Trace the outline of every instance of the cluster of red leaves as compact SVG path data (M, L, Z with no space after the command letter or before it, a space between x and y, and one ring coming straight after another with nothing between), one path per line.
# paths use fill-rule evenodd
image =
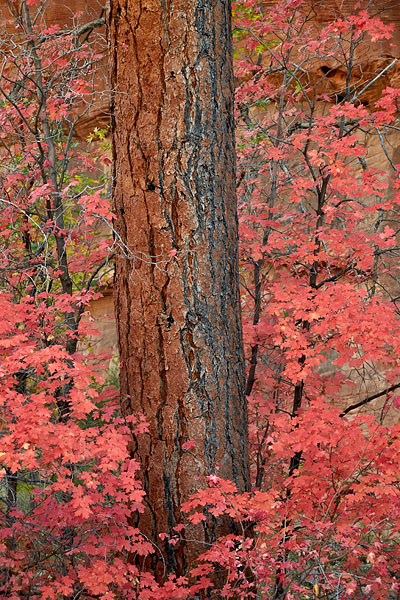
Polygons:
M208 489L199 491L184 507L188 510L202 511L204 506L214 516L227 515L242 525L242 533L221 539L202 556L203 565L195 570L196 574L212 574L217 566L223 568L226 576L223 598L272 598L283 588L288 599L311 596L327 598L396 598L399 590L398 574L399 564L398 542L400 518L399 477L399 426L388 428L373 424L371 417L351 422L341 418L336 409L316 400L298 417L280 426L268 444L271 462L269 473L273 479L265 491L256 490L249 494L238 494L234 485L215 476ZM302 464L295 476L287 478L287 466L295 452L302 452ZM194 512L190 519L197 519L198 512Z
M139 465L129 458L127 445L135 428L115 417L116 406L108 391L98 392L93 386L93 372L79 355L70 356L60 344L45 345L38 325L43 320L59 319L60 310L56 302L50 308L29 294L17 304L10 294L1 293L0 300L2 318L0 351L2 360L0 384L1 420L2 503L0 537L1 572L0 591L2 598L57 598L74 594L84 588L89 598L108 593L112 587L131 586L135 571L125 565L121 557L131 551L147 553L149 545L129 523L131 510L142 510L143 491L135 477ZM104 404L104 410L97 409L99 403ZM61 416L66 409L69 417Z

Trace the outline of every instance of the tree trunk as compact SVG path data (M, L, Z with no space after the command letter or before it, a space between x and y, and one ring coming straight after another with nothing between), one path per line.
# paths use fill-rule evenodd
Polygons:
M186 530L186 536L198 543L182 542L175 546L160 542L159 536L182 521L181 506L211 472L235 482L241 491L248 488L247 422L238 280L232 54L230 0L112 0L109 25L111 45L113 103L114 191L117 239L120 249L116 269L116 311L120 345L122 406L125 414L144 414L150 426L149 434L140 435L131 450L141 461L147 509L137 522L142 532L163 550L168 572L185 573L193 560L217 534L229 533L229 524L210 521ZM192 439L197 446L189 451L181 445ZM161 573L161 561L155 569ZM161 559L157 550L154 561Z

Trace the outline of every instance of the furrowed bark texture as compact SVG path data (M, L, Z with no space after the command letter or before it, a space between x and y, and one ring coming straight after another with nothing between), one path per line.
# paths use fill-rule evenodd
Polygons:
M113 112L114 174L114 196L117 232L126 246L126 257L121 250L116 269L116 310L121 358L121 395L125 413L143 412L150 425L150 434L140 435L133 451L142 464L147 510L139 519L139 528L160 547L159 533L168 532L182 520L180 506L199 485L198 479L218 470L219 476L233 480L241 490L248 488L247 426L238 281L232 62L230 0L112 0L109 25L112 57L112 87L115 91ZM210 522L186 530L186 535L199 543L182 542L174 547L166 543L163 549L168 571L182 573L216 533L228 533L229 524ZM189 439L197 443L189 453L181 447Z

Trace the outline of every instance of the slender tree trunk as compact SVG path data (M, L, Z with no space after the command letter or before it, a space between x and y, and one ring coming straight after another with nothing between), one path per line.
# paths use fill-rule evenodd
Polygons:
M176 547L160 542L159 533L170 532L182 519L180 506L208 475L217 471L219 476L233 480L241 490L248 488L247 424L238 280L231 28L231 3L227 0L112 0L109 25L112 61L114 166L114 196L117 236L122 241L116 268L116 308L121 360L121 392L124 413L144 413L150 425L150 434L140 435L131 451L141 460L147 508L139 520L139 528L163 551L168 572L185 573L195 557L219 533L228 533L229 523L208 522L186 531L186 537L196 539L198 543L181 542ZM181 445L192 439L197 446L188 452Z

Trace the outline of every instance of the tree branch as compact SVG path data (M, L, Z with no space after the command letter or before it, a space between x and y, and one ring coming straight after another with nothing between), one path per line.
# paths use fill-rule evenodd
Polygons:
M367 404L372 401L389 393L399 388L400 386L400 382L380 392L366 398L357 403L351 405L346 408L339 416L344 416L350 412L358 408Z

